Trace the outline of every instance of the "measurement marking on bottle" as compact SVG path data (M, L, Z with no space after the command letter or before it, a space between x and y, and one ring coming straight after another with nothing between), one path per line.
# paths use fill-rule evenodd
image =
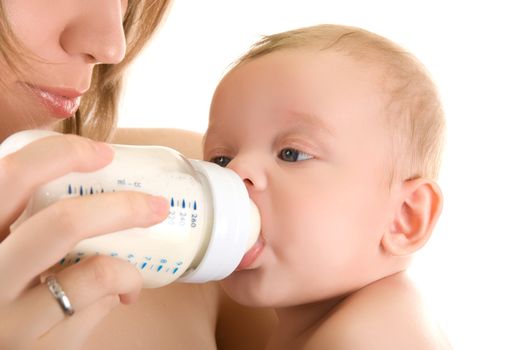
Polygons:
M93 195L99 193L104 193L104 189L99 186L90 186L86 185L84 191L84 187L83 185L77 186L73 186L72 184L68 184L67 187L67 194L72 196L75 195L79 194L80 196L89 195ZM115 192L115 190L112 191Z
M145 256L143 261L135 260L134 254L126 254L126 260L134 266L142 270L146 269L150 271L174 274L178 273L179 267L184 263L180 261L175 262L173 266L170 267L164 266L169 263L168 259L164 258L159 259L159 264L152 263L152 256ZM74 257L69 255L61 259L59 262L60 265L71 265L80 262L83 257L86 256L85 252L77 252ZM119 253L113 251L103 255L118 257ZM99 252L95 252L95 255L99 255Z

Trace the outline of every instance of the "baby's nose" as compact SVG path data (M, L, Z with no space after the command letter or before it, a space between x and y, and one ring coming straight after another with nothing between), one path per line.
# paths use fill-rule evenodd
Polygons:
M242 158L236 157L229 163L228 168L229 168L237 173L241 178L249 191L262 191L266 188L267 184L267 180L266 173L262 166L258 163L250 161L242 161Z

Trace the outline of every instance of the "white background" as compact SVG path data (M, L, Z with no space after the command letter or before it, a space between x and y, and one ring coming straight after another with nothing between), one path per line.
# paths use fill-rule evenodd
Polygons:
M427 65L439 87L447 114L448 138L444 164L440 183L445 195L444 211L431 241L419 254L411 272L425 294L434 314L456 349L523 349L523 289L521 281L523 277L523 228L523 170L523 87L523 10L517 10L517 1L397 1L271 0L177 0L160 32L132 68L121 109L120 127L172 127L204 132L213 89L229 65L262 35L319 23L338 23L359 26L390 38L411 51Z

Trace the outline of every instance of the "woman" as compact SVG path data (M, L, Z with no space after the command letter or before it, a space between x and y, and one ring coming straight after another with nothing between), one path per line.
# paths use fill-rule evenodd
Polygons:
M0 160L0 349L104 349L108 348L211 349L219 346L253 348L253 343L262 345L267 327L258 330L241 329L242 338L233 332L236 325L244 325L252 318L259 319L260 314L239 307L226 298L216 284L196 285L173 284L165 288L143 291L140 299L141 279L135 268L123 261L107 257L91 258L44 279L41 275L81 239L134 226L149 226L164 219L167 213L165 200L140 193L112 193L60 201L18 225L12 226L37 186L72 171L93 171L106 165L112 159L112 152L105 144L69 134L40 140ZM0 142L16 131L32 128L55 129L100 140L107 140L115 131L117 104L124 70L145 44L160 22L168 6L168 0L145 1L125 0L0 0ZM117 133L117 140L129 143L148 143L159 131L151 131L140 134ZM270 324L272 315L261 317ZM137 302L128 308L120 305ZM250 338L249 346L240 343ZM182 135L185 139L198 136Z

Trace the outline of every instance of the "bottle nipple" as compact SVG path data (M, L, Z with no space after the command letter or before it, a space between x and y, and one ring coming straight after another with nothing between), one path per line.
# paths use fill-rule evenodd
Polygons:
M261 227L259 210L252 200L249 200L250 206L250 210L249 212L250 218L249 237L247 242L246 251L250 249L257 241L259 236Z

